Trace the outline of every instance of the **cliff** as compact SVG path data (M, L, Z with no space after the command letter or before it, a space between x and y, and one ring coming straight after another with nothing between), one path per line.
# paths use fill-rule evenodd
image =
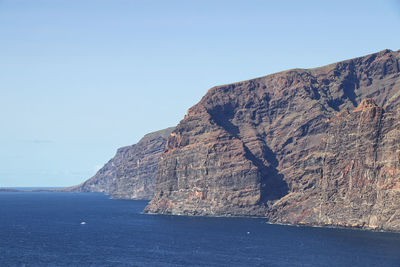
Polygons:
M157 165L164 150L166 139L174 128L172 127L163 130L147 134L136 144L124 147L118 149L116 155L110 160L91 178L79 185L62 189L56 191L87 192L101 192L109 195L114 198L133 199L149 199L153 196L155 179Z
M400 76L399 65L400 51L385 50L377 53L313 69L294 69L246 81L215 87L209 90L199 103L192 107L169 137L158 167L154 197L144 211L148 213L219 216L256 216L269 217L271 222L318 225L336 225L391 230L400 230L400 219L395 207L400 204L399 180L399 167L398 110L400 102Z
M330 120L328 129L319 146L305 157L296 162L295 167L299 173L300 181L307 181L309 187L305 190L292 192L275 203L270 215L273 222L296 224L339 226L400 231L400 212L398 208L400 201L400 114L397 109L392 112L386 112L371 99L365 99L357 108L350 112L345 111L338 114Z

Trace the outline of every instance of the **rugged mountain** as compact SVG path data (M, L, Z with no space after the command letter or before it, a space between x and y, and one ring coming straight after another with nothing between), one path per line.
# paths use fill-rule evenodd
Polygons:
M251 80L211 88L197 105L193 106L169 137L158 168L154 197L145 209L146 213L228 216L268 216L272 222L320 225L338 225L400 230L400 219L395 208L400 202L398 157L400 141L397 137L397 113L400 103L400 74L399 67L400 51L385 50L377 53L313 69L294 69Z
M114 198L133 199L149 199L153 196L155 179L157 165L164 150L166 139L174 128L172 127L163 130L147 134L136 144L124 147L118 149L116 155L110 160L90 179L79 185L61 190L61 191L84 192L102 192L110 195Z
M307 190L292 192L276 203L271 213L271 221L295 224L311 224L358 227L399 231L400 227L400 127L400 113L398 109L391 112L386 112L371 99L362 100L360 106L350 112L342 111L330 119L328 129L319 146L305 157L296 162L295 167L299 173L297 177L301 177L300 181L307 181L308 186Z

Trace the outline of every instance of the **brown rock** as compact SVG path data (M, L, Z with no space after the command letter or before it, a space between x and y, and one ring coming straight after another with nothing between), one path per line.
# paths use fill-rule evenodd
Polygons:
M398 186L396 180L397 167L394 163L398 154L392 146L400 142L396 141L397 110L400 104L399 51L384 50L378 53L309 70L299 69L290 70L247 81L212 88L197 105L193 106L168 139L166 148L159 165L154 197L144 211L150 213L225 216L268 216L274 222L372 227L394 229L398 223L382 223L381 214L373 215L371 206L374 199L387 208L385 203L390 199L400 205L400 199L395 191ZM386 221L396 220L395 210L387 211ZM377 193L378 184L380 188L391 188L391 193ZM352 179L340 172L342 168L353 174ZM348 199L335 205L339 195ZM354 213L339 213L346 210L359 209ZM355 201L358 193L361 199L369 199ZM368 189L374 192L365 195ZM351 185L351 190L343 190ZM365 213L362 218L356 217Z
M315 225L325 225L344 226L400 231L400 214L397 209L400 202L400 170L399 166L400 126L400 114L396 112L386 112L375 104L372 99L365 99L358 107L344 117L336 117L331 120L326 136L318 147L304 159L298 162L305 173L309 171L320 173L320 177L316 179L310 174L303 176L303 180L314 180L314 185L307 190L291 193L289 198L283 199L276 202L272 209L271 216L271 221L296 224L301 221L306 224Z
M151 199L154 191L155 175L160 157L164 150L166 139L174 128L172 127L145 135L137 144L130 146L119 148L115 156L107 163L91 178L80 185L59 190L57 191L88 192L100 192L108 194L113 198L134 199Z

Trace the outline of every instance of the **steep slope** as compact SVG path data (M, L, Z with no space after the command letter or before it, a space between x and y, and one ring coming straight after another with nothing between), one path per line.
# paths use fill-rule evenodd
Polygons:
M386 112L375 104L372 99L365 99L359 107L350 112L346 111L340 112L330 120L327 133L321 141L320 146L304 158L298 161L296 168L302 172L300 180L309 181L309 189L301 191L293 192L274 204L271 214L271 220L275 222L297 224L347 226L365 228L393 230L400 230L400 212L398 208L400 204L400 114L398 110L391 112Z
M400 105L399 51L385 50L377 53L313 69L294 69L247 81L212 88L197 105L189 109L188 113L168 138L166 149L159 164L156 183L155 194L145 211L149 213L230 216L266 216L277 222L299 223L300 219L294 219L297 212L307 210L304 206L296 206L297 201L305 201L300 197L310 190L321 193L328 187L322 187L322 180L331 179L327 175L337 176L320 171L323 163L316 161L313 165L303 160L321 152L325 136L334 131L330 120L342 111L352 112L363 99L370 98L388 114L395 114ZM347 156L359 153L354 147L350 131L353 124L349 122L348 130L342 132L343 138L348 138ZM380 125L370 130L377 136L391 128L384 128ZM308 220L311 224L325 224L330 222L322 216L320 221ZM386 179L375 164L376 180ZM341 222L351 224L351 214ZM361 172L365 166L360 164L353 166ZM348 162L350 159L344 156L337 160ZM398 192L392 197L400 204ZM311 202L307 206L315 208L318 202ZM374 149L384 149L377 143ZM334 163L326 168L335 168ZM344 185L337 184L338 190ZM354 209L360 208L354 203ZM348 120L358 120L352 117Z
M133 199L149 199L153 196L155 179L157 165L164 150L166 139L174 128L172 127L163 130L147 134L136 144L124 147L118 149L116 155L108 162L91 178L80 185L64 189L61 191L86 192L102 192L110 195L114 198Z

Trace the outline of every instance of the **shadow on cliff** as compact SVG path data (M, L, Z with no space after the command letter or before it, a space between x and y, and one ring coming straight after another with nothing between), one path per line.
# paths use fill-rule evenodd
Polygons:
M341 105L347 102L350 102L354 108L358 106L357 96L355 90L360 87L360 82L355 69L354 62L350 62L349 64L337 64L335 71L339 75L342 73L346 73L343 78L340 82L338 89L337 89L341 94L332 99L328 101L328 105L336 111L339 112L341 109Z
M262 148L264 161L256 157L248 148L244 145L246 153L246 157L253 162L253 164L257 166L260 172L261 176L260 184L261 192L260 203L266 203L270 201L276 200L281 198L287 194L289 190L289 188L285 180L283 175L279 173L276 167L278 166L278 161L274 152L262 141L263 145ZM268 161L268 166L263 162Z
M274 152L270 149L263 138L257 136L259 142L263 153L261 159L254 155L243 141L243 145L245 152L245 157L253 163L258 169L260 173L260 192L261 190L260 204L266 204L270 201L276 200L281 198L287 194L289 190L289 188L285 180L283 175L278 172L277 167L279 163ZM218 106L213 109L208 111L211 116L211 118L215 123L223 128L235 138L241 140L239 127L233 124L231 120L234 118L235 110L235 105L229 103L222 106Z

